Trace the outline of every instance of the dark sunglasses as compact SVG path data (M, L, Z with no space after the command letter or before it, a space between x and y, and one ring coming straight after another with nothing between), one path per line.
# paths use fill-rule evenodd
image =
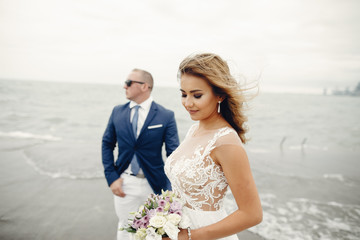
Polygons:
M144 84L145 82L136 81L132 80L126 80L125 83L127 86L128 87L129 87L133 84L131 83L135 83Z

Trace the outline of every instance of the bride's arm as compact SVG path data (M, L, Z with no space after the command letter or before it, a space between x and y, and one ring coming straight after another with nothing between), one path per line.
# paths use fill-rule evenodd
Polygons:
M218 239L227 236L232 235L258 224L262 221L262 209L256 186L252 174L246 152L241 145L223 145L214 149L211 154L214 161L221 165L236 202L238 209L223 220L208 226L202 228L191 230L192 240L199 240L204 239L208 240L213 239ZM185 231L180 233L179 237L185 235Z

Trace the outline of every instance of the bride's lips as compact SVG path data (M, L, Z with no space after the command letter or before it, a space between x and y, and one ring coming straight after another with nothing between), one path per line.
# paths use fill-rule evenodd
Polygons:
M189 110L187 111L191 114L194 114L198 112L198 110Z

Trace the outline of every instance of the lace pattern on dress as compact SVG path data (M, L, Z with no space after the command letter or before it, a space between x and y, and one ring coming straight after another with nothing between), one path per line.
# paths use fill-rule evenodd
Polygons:
M218 139L230 133L238 134L231 128L227 127L216 130L215 134L210 134L210 136L202 140L196 139L192 136L197 126L193 125L188 132L182 144L168 158L165 165L165 171L171 182L173 191L184 201L186 206L195 210L212 211L218 210L222 208L224 198L227 190L228 184L224 174L220 166L216 164L210 156L211 152L216 146L215 144Z

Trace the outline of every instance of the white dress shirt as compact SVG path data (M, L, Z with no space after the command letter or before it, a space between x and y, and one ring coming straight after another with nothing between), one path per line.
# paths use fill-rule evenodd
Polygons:
M153 100L154 99L150 96L149 98L140 104L135 103L137 102L131 101L129 106L131 110L130 118L130 122L131 122L135 112L135 110L134 106L138 105L140 106L139 111L137 130L137 136L135 137L139 136L139 134L145 122L147 116L150 110L151 105Z

